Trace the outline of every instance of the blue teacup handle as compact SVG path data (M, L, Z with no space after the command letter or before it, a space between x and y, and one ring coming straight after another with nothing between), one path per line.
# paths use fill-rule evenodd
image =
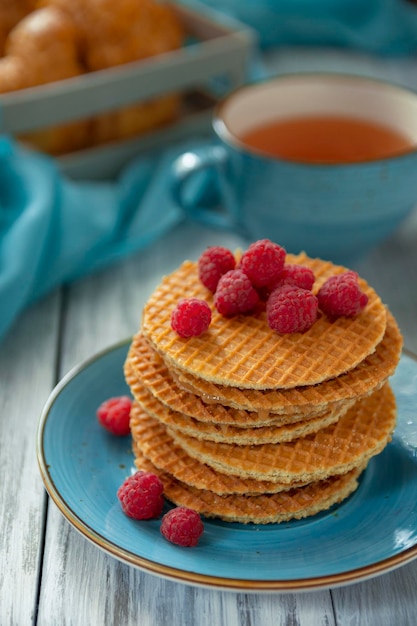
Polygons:
M174 201L180 206L189 217L205 225L226 230L239 230L239 218L236 199L233 186L228 179L227 174L229 158L227 150L221 145L206 144L184 153L173 162L173 169L172 192ZM216 175L219 185L223 210L219 212L214 206L200 206L194 201L186 197L185 189L197 173L210 171Z

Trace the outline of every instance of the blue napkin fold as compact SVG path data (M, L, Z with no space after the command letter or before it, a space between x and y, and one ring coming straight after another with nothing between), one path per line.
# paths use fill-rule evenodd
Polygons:
M171 149L139 158L128 165L119 178L112 182L77 182L69 180L61 175L53 159L21 147L12 140L2 136L0 140L0 338L4 335L20 311L27 305L59 285L99 269L149 244L183 220L183 212L173 203L168 187L170 183L169 168L174 158L189 147L189 142L185 142ZM204 194L204 183L196 192Z
M258 33L260 45L264 48L275 46L336 46L385 55L403 55L417 51L417 3L412 0L198 0L204 4L227 14L250 26Z

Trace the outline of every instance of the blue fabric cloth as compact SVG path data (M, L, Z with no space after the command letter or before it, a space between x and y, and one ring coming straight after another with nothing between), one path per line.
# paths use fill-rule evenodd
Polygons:
M73 182L61 176L53 159L19 147L15 142L3 137L0 141L0 338L4 335L17 315L24 307L64 282L73 280L105 266L129 254L146 246L183 220L182 212L170 201L168 168L174 157L188 147L185 143L173 149L132 162L115 182Z
M173 202L169 190L170 165L176 155L184 151L189 144L185 142L165 151L136 159L122 173L118 180L111 182L74 182L62 177L53 159L25 149L9 138L0 136L0 340L4 335L18 314L29 304L62 283L81 277L148 245L185 219ZM402 0L267 0L205 0L205 3L247 23L258 31L262 45L338 45L382 53L403 54L417 49L417 6ZM211 192L208 178L198 181L194 193L204 195ZM259 78L259 72L252 71L252 78ZM190 5L194 0L183 0Z
M402 55L417 51L417 4L409 0L199 0L204 4L240 20L253 28L259 34L259 42L263 48L285 45L301 45L305 46L324 45L346 47L377 54Z

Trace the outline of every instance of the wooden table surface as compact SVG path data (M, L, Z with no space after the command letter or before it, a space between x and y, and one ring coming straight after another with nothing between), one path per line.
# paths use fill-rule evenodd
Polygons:
M132 335L138 328L142 306L161 276L175 268L185 257L196 258L206 246L218 243L234 247L241 243L236 237L218 233L186 223L159 241L151 248L100 273L59 289L23 313L0 347L0 456L1 478L0 516L1 529L0 626L52 625L109 626L232 626L325 625L398 626L415 624L417 613L417 560L371 580L333 589L301 593L240 593L200 588L166 580L119 562L98 549L75 530L46 495L37 465L35 442L40 413L53 387L70 368L100 350ZM355 267L377 290L396 316L404 334L406 346L417 354L417 212L398 233Z

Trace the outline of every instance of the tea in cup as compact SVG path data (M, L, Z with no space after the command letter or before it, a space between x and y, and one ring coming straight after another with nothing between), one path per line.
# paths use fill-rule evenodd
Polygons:
M372 78L322 73L286 75L238 88L214 109L213 126L216 140L180 156L174 163L173 193L177 201L191 217L207 225L235 231L249 240L268 238L278 242L290 252L306 251L309 255L347 264L385 239L417 205L417 94L410 90ZM187 199L186 185L197 172L210 172L220 192L221 211L212 205L202 206Z

